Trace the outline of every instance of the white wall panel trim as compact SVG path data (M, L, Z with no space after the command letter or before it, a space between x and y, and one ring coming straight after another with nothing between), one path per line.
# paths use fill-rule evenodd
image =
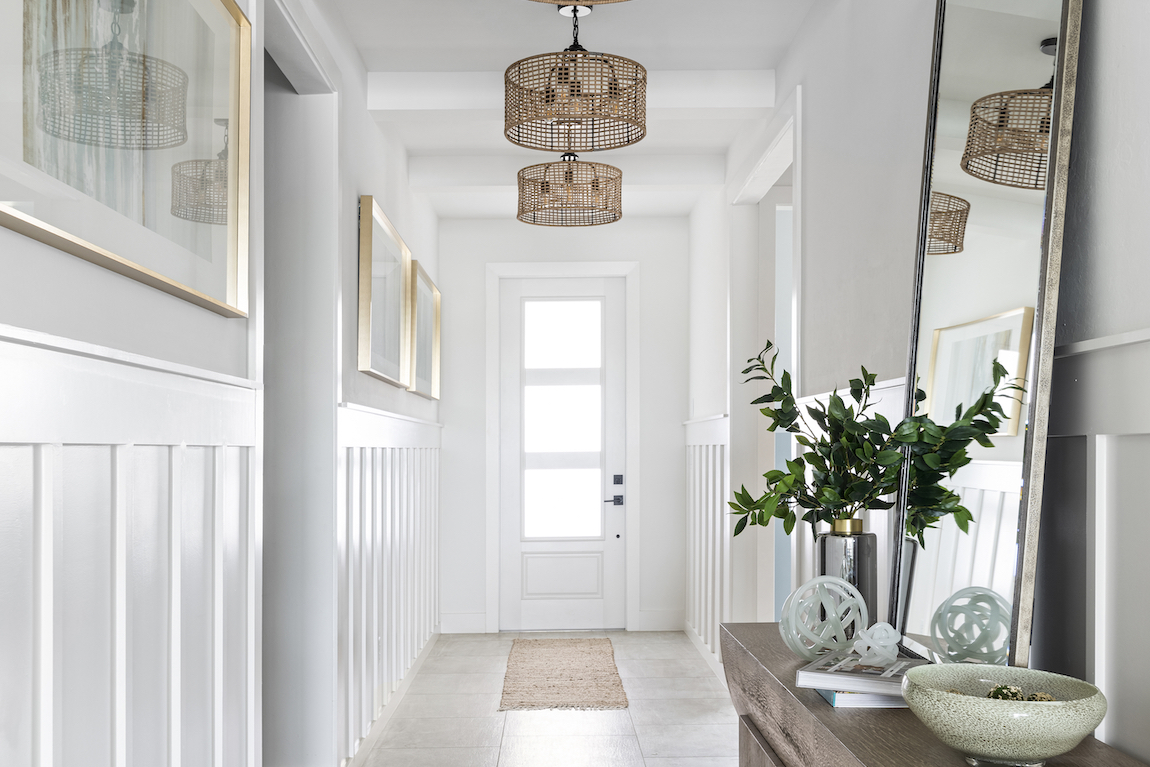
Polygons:
M1058 359L1109 349L1150 342L1150 327L1126 332L1062 345L1055 348L1054 357Z
M717 662L719 655L719 623L731 620L731 561L732 517L727 506L730 479L729 434L727 430L726 441L709 443L702 441L706 434L689 435L687 448L687 608L685 624L688 635ZM702 429L713 431L723 426L729 426L729 419L696 424ZM721 438L724 434L712 434Z
M129 367L176 374L183 377L196 379L248 389L262 389L263 384L258 381L173 362L68 338L8 325L0 324L0 342L4 342L68 354L74 356L106 361Z
M35 619L34 650L33 759L36 767L52 767L55 763L55 615L54 594L56 513L58 501L57 482L58 476L59 450L58 446L38 445L34 448L33 466L34 542L34 609Z

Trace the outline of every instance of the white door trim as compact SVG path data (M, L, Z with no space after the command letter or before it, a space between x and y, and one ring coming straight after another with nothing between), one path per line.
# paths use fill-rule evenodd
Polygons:
M626 505L626 628L631 629L639 626L640 488L640 329L640 266L638 262L498 262L487 264L486 273L485 381L486 413L486 631L493 634L499 631L499 542L500 522L499 497L500 477L499 414L500 410L499 361L500 315L500 279L551 278L622 277L625 281L626 309L626 456L628 501Z

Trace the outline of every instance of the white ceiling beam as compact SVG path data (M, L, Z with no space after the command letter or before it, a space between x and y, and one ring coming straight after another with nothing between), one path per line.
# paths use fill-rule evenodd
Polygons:
M378 119L390 119L409 112L463 111L502 114L504 98L504 73L490 72L372 72L368 74L367 108ZM732 110L739 112L759 112L773 108L775 101L775 72L771 70L736 70L732 71L659 71L649 73L647 112L666 113L686 112L690 117L705 116L710 109L717 115L730 115Z
M518 170L532 164L554 160L554 155L540 153L536 159L522 154L490 156L415 156L408 159L409 183L414 191L423 192L440 189L460 189L516 187ZM705 186L722 186L725 182L725 158L720 155L636 155L613 158L607 154L585 153L580 159L606 162L622 169L624 187L662 187L691 188Z

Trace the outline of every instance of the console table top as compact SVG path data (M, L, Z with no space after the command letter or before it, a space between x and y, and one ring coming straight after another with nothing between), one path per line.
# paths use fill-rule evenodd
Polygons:
M831 707L815 690L795 687L795 672L808 662L795 656L783 642L776 623L721 624L722 657L732 698L738 714L748 716L787 767L803 767L827 764L872 767L966 767L962 755L942 743L907 709L848 709ZM1075 750L1046 762L1050 767L1147 767L1142 763L1088 736Z

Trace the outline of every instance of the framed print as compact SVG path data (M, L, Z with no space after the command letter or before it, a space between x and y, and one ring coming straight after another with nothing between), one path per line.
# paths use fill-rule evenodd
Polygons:
M441 293L416 260L413 264L413 276L411 294L412 382L408 390L431 399L440 399L440 349Z
M411 252L372 196L365 195L360 198L359 332L358 370L405 389L410 383L410 300L412 265Z
M993 383L992 364L996 358L1006 369L1008 379L1015 379L1025 387L1034 314L1034 308L1025 307L955 326L935 330L923 412L929 412L935 420L948 422L959 405L965 410ZM1005 436L1017 436L1021 406L1020 398L1013 392L998 397L1007 418L999 434Z
M248 193L251 27L233 0L12 0L0 6L0 225L228 317L247 316Z

